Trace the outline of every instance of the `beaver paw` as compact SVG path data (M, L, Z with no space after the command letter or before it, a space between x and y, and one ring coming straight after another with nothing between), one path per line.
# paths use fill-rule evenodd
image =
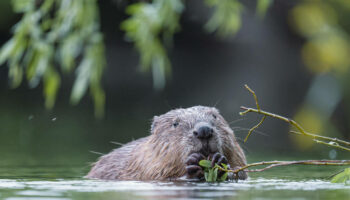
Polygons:
M244 171L240 171L237 173L233 174L233 175L232 179L236 180L241 179L239 180L244 180L248 178L248 176L246 172ZM238 167L234 167L233 170L236 170L240 168L241 167L236 166Z
M214 167L215 165L216 164L220 166L223 166L221 165L222 163L227 165L228 163L228 161L225 156L221 154L218 151L217 153L213 154L215 155L209 156L209 160L211 160L211 166Z
M221 163L222 164L226 164L227 166L228 162L228 161L226 157L218 152L212 155L209 155L208 160L211 160L211 166L214 167L215 165L216 164L222 167ZM225 172L223 171L219 171L219 177L222 176Z
M187 158L186 163L187 167L186 165L187 177L190 178L198 178L200 179L204 177L204 172L201 166L199 166L199 161L205 159L205 158L202 154L198 153L193 153Z

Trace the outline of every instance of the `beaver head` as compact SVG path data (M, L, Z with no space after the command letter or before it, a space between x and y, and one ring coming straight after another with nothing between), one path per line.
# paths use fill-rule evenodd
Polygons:
M151 129L151 133L161 140L172 141L177 143L177 147L181 149L182 156L185 156L195 152L199 152L205 156L218 152L224 155L226 144L231 144L235 141L232 141L233 133L228 124L215 107L196 106L184 109L183 108L172 110L162 115L154 117L153 123Z
M236 141L234 134L225 120L215 108L200 106L196 106L185 109L176 109L159 116L155 116L152 124L150 136L136 140L127 144L100 158L88 175L88 177L125 180L164 180L181 177L186 174L200 178L203 174L202 169L198 164L200 159L204 159L204 155L212 158L212 162L219 164L222 163L228 164L232 167L240 166L244 166L246 162L244 153ZM245 179L246 175L241 178Z

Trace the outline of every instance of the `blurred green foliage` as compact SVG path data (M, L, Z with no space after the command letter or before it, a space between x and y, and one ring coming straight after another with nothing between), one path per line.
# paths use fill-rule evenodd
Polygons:
M170 62L166 54L166 51L162 44L162 40L167 44L171 44L172 40L173 34L180 29L179 21L180 15L184 8L181 0L155 0L151 3L136 3L129 6L126 11L126 13L132 16L121 24L121 28L126 32L126 36L132 41L134 42L141 55L141 61L142 70L147 71L150 67L152 70L154 82L154 87L159 89L165 87L165 77L170 71Z
M57 93L61 84L61 74L69 74L75 71L76 77L72 90L70 102L77 105L89 88L90 93L95 105L95 113L98 118L104 114L105 95L101 85L101 80L106 63L105 58L103 38L100 28L97 0L12 0L14 12L22 14L22 19L13 27L13 36L2 48L0 52L0 66L7 61L9 69L8 76L11 81L11 86L16 89L21 83L24 76L26 78L31 88L37 87L43 81L43 92L46 107L50 109L54 106ZM161 89L165 87L166 77L171 73L171 65L165 47L171 47L173 40L173 35L180 30L180 18L184 8L184 0L154 0L149 2L142 2L131 4L126 8L126 13L131 16L121 23L121 29L126 32L126 38L134 43L140 54L140 64L143 71L152 71L154 88ZM206 5L213 9L213 13L205 27L209 32L215 32L219 35L224 36L235 34L241 26L241 16L244 6L237 0L205 0ZM257 0L257 13L262 17L273 0Z
M320 134L336 137L340 137L340 131L330 122L330 118L341 101L349 102L350 98L350 91L348 90L350 69L350 62L349 58L350 52L350 26L349 22L350 12L350 1L346 0L302 0L290 12L290 22L295 31L305 38L305 42L302 47L301 54L304 63L309 72L311 72L314 77L311 83L305 99L304 103L295 114L295 119L311 126L307 130L316 132ZM305 150L311 148L313 143L303 140L297 139L293 140L300 149ZM345 104L345 115L350 115L350 105Z
M241 14L243 7L243 6L239 1L235 0L206 0L207 5L214 8L213 16L210 18L205 27L209 32L212 32L217 31L218 34L222 36L226 36L237 32L241 26Z
M122 30L124 30L128 39L134 43L140 54L141 58L140 62L142 71L152 70L154 87L156 89L160 89L164 88L166 81L166 76L170 74L171 70L171 64L167 55L165 46L170 47L173 41L173 35L180 30L179 20L184 9L184 0L154 0L149 3L142 2L133 4L127 7L126 11L130 18L124 21L121 25ZM238 0L204 0L205 4L212 8L213 12L211 17L205 25L205 29L209 32L214 32L223 37L235 34L241 28L241 17L244 7ZM272 0L257 0L257 14L263 16L272 2Z
M332 0L322 1L318 0L314 1L305 0L292 9L291 14L292 22L297 32L304 36L307 40L302 50L302 56L306 65L311 72L318 73L331 72L342 73L350 68L350 63L348 56L350 53L350 42L348 21L341 21L349 17L350 5L350 1L344 0Z
M70 73L76 67L76 79L74 83L71 95L71 103L77 104L86 92L88 87L95 103L96 116L102 116L105 96L100 82L105 64L103 37L99 29L99 16L96 0L48 0L40 2L33 0L12 0L15 13L22 13L22 19L13 27L14 35L2 48L0 54L0 65L8 61L9 73L12 88L18 87L22 81L23 75L25 75L30 87L35 88L43 79L43 92L45 99L45 105L50 110L54 105L57 93L61 83L60 71L63 73ZM60 70L55 66L60 65Z

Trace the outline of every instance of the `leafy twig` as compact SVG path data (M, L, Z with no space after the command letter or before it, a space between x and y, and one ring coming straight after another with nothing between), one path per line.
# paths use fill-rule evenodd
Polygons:
M263 116L262 120L256 125L250 129L246 138L245 137L245 142L254 130L259 127L267 116L281 120L286 122L295 127L299 131L289 131L292 133L306 136L312 138L313 141L317 143L348 151L350 151L350 142L345 141L337 138L333 138L310 133L304 130L303 127L293 120L279 115L261 110L255 92L246 85L244 86L254 97L257 108L248 108L242 105L241 107L244 111L239 113L241 116L245 115L250 112L253 112L264 115ZM350 165L350 160L302 160L300 161L272 161L252 163L234 170L230 170L224 169L219 167L219 171L220 170L227 172L225 173L232 172L236 174L241 171L250 172L260 172L274 167L292 165L320 165L341 166ZM350 179L350 167L341 172L332 178L332 183L347 183ZM265 165L269 165L263 168L257 169L247 170L251 167L262 166Z
M213 168L211 165L211 161L207 160L201 160L198 164L204 168L205 176L205 180L208 182L224 181L228 178L228 173L232 173L236 175L237 178L240 171L251 172L261 172L275 167L293 165L304 165L333 166L343 166L350 165L350 160L311 160L289 161L266 161L248 164L245 166L239 168L233 169L229 169L227 165L221 163L222 167L216 164ZM265 166L267 167L256 169L247 169L252 167L256 167L258 166ZM218 177L219 171L225 172L222 176ZM339 179L339 175L337 178ZM348 174L345 175L348 176Z
M223 167L216 165L213 167L211 167L210 161L202 160L199 164L203 167L205 167L205 172L207 173L205 177L206 181L212 182L213 181L217 181L217 175L218 171L222 171L226 173L233 173L237 176L239 171L252 172L260 172L274 167L292 165L320 165L337 166L341 166L350 165L350 160L311 160L289 161L266 161L248 164L242 167L233 169L229 169L223 165ZM249 108L242 106L241 107L244 111L239 114L244 115L250 112L254 112L263 115L263 117L258 124L251 128L248 133L247 137L245 139L245 143L253 131L261 125L267 116L274 118L279 119L288 123L297 128L300 131L291 131L291 133L303 135L312 138L314 142L341 149L348 151L350 151L350 148L346 147L346 146L350 146L349 142L334 138L313 134L305 131L298 123L291 119L272 113L261 110L257 97L254 91L245 84L245 87L254 97L257 108ZM350 179L350 170L345 170L344 172L339 174L331 180L333 182L337 182L346 181ZM255 167L258 166L267 166L259 169L253 169L249 170L248 168ZM340 143L345 146L339 145ZM222 180L226 180L226 178Z
M226 172L219 177L219 175L218 171L220 170L222 171L229 170L227 165L223 163L220 164L223 166L219 166L217 163L213 168L210 160L201 160L199 163L200 166L204 168L204 176L206 181L209 182L224 181L226 180L228 176L228 172Z

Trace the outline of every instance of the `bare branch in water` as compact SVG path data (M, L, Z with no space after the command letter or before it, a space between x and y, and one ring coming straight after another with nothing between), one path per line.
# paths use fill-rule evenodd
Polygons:
M350 160L301 160L299 161L266 161L248 164L245 166L241 167L237 169L229 169L225 170L225 169L220 167L219 170L225 171L226 172L230 172L237 173L241 171L252 172L260 172L274 167L292 165L316 165L339 166L343 166L350 165ZM267 165L269 166L263 168L257 169L248 170L248 168L259 166L265 166L263 165Z

